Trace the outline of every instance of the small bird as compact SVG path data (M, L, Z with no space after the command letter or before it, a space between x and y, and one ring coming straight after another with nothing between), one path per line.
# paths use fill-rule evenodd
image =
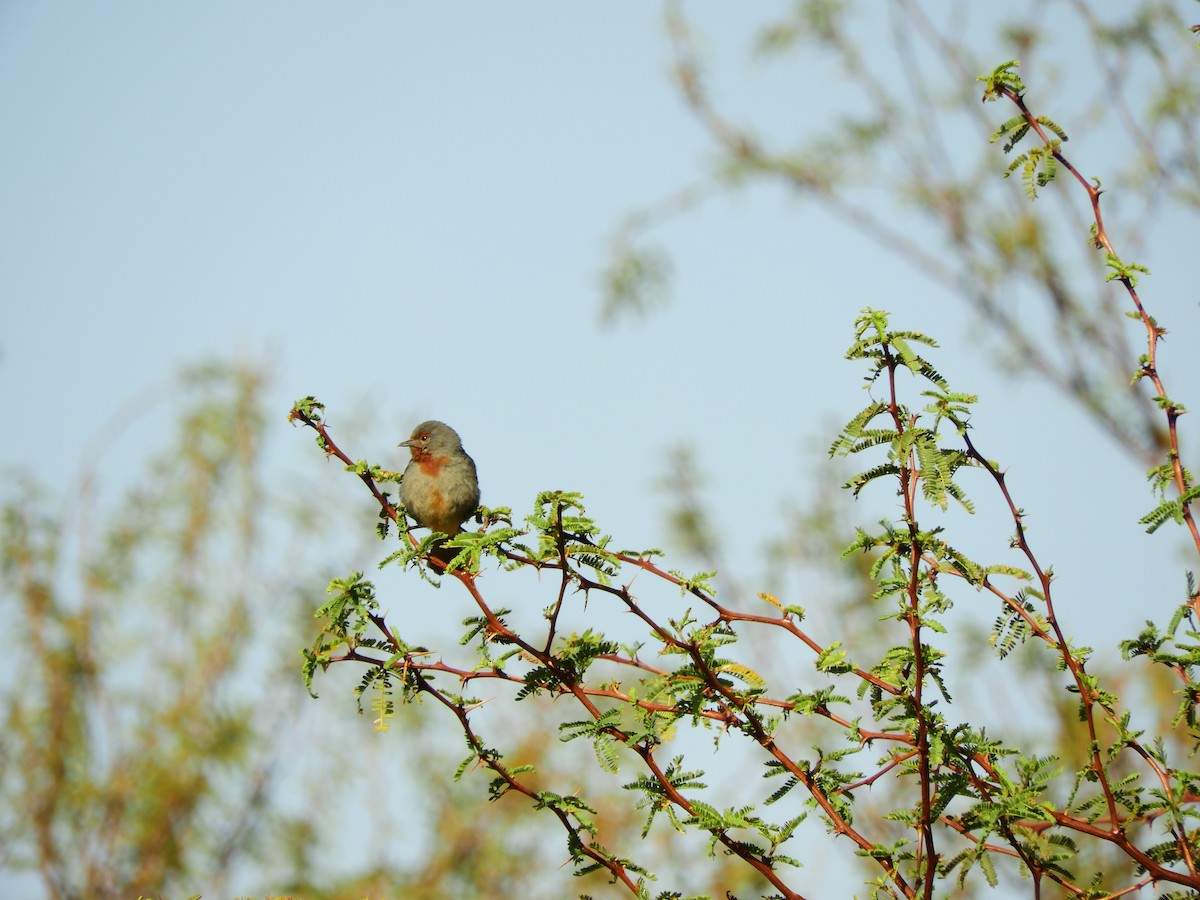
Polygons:
M472 458L463 449L460 437L455 430L443 422L432 420L418 424L410 438L397 446L409 448L412 457L403 474L399 488L399 497L409 514L423 527L452 536L462 531L462 523L479 507L480 495L476 466ZM433 554L444 563L455 554L450 551Z

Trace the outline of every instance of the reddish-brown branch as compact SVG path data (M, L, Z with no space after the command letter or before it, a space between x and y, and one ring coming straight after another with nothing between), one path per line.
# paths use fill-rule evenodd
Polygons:
M541 799L536 792L517 778L497 759L493 756L475 733L470 723L467 708L444 694L418 674L416 678L420 690L434 698L456 717L465 736L475 753L478 760L503 780L509 789L519 792L536 803L541 804ZM573 824L567 811L552 805L543 804L557 818L564 829L576 838L576 843L582 853L606 869L634 895L638 894L639 886L619 860L597 850L585 839L586 830Z
M698 588L690 587L689 592L710 607L718 616L719 620L731 623L737 621L760 624L783 629L801 641L819 656L826 648L798 627L791 615L772 617L737 612L721 605L715 599ZM670 584L681 586L684 580L662 569L643 557L617 553L613 557L619 561L639 568ZM897 686L866 670L854 666L853 674L890 695L898 695L902 692ZM573 535L572 539L586 546L599 549L594 543L581 536ZM608 590L611 594L620 592L599 584L589 583L589 589Z
M556 561L534 560L502 549L508 559L542 568L561 568L564 577L558 600L560 607L569 583L615 596L665 643L689 656L698 675L686 677L703 681L711 705L699 711L687 711L749 735L810 793L836 833L845 834L863 851L873 851L877 845L847 822L823 790L815 773L800 765L778 746L757 713L756 708L795 709L790 701L743 695L721 681L706 663L697 645L677 638L642 609L626 589L594 583L569 570L567 541L594 548L586 538L563 532ZM489 637L518 647L529 660L552 671L558 684L546 688L558 694L570 694L596 720L604 713L596 704L607 699L651 712L679 716L685 712L670 703L655 703L633 697L613 685L602 688L589 687L546 650L523 640L495 615L480 593L473 574L454 571L482 613ZM862 744L881 740L910 746L875 774L839 790L838 794L871 783L916 754L922 785L922 841L918 866L930 874L921 876L925 896L929 896L937 863L930 818L933 800L927 731L923 745L920 735L868 731L820 706L814 713L857 733ZM468 709L435 690L424 674L445 673L464 683L486 677L524 687L525 679L499 669L465 670L410 654L391 665L452 708L483 761L513 789L536 799L536 795L490 758L469 728ZM1112 843L1147 870L1150 880L1198 886L1188 847L1182 850L1190 874L1176 873L1157 863L1133 845L1124 831L1132 820L1119 818L1111 804L1108 827L1051 810L1054 821L1044 827L1062 827ZM1056 625L1049 595L1049 578L1038 565L1021 529L1020 516L1000 474L970 448L996 480L1016 522L1020 545L1045 590L1053 635L1039 628L1031 616L1022 611L1034 632L1070 659L1066 641ZM692 585L688 589L718 614L718 622L746 621L786 629L818 654L824 649L796 626L792 617L755 616L726 609ZM668 798L691 816L692 808L659 770L650 747L632 742L629 735L616 727L605 731L640 755ZM977 754L956 768L965 774L979 796L986 799L1001 780L987 755ZM771 881L785 896L800 897L783 884L769 862L756 856L746 846L715 829L714 837ZM1012 848L988 848L1020 858L1035 877L1050 877L1070 891L1073 887L1030 857L1009 828L1001 827ZM911 461L902 479L910 524L915 527L916 477ZM615 557L679 586L681 581L642 557L619 554ZM674 674L614 653L599 657L614 664L665 677ZM918 896L890 859L876 859L904 897ZM587 855L610 870L627 888L632 882L620 863L584 846ZM389 662L352 647L329 661L352 661L381 667ZM869 672L855 669L855 675L896 697L904 691ZM1169 772L1158 766L1135 741L1129 745L1154 769L1165 791L1170 786ZM318 423L297 415L322 435L329 454L353 466ZM916 606L909 614L913 650L924 673ZM390 518L399 516L370 478L359 473ZM380 616L371 615L370 620L398 653L401 646ZM1081 662L1068 663L1090 711L1097 698L1083 693ZM934 562L920 551L913 531L914 568ZM1016 610L1021 606L985 581L985 586ZM961 825L945 816L937 820L972 839ZM554 811L566 828L578 833L563 810ZM909 593L910 607L919 595L919 582L912 582ZM1097 774L1110 801L1112 797L1102 766ZM914 691L915 709L923 711L920 694ZM1038 828L1043 823L1015 823L1011 826ZM1164 812L1138 818L1147 822Z
M1046 619L1055 635L1051 644L1068 670L1079 694L1081 707L1089 737L1090 765L1104 794L1110 818L1117 821L1117 802L1102 758L1094 708L1100 698L1088 685L1083 662L1072 651L1054 612L1050 575L1042 568L1027 539L1022 520L1022 516L1009 491L1003 474L976 449L968 434L963 434L969 456L990 474L1008 506L1015 530L1015 543L1036 576L1046 609ZM1020 604L1012 604L1012 608L1017 608Z
M1022 96L1007 86L999 86L999 93L1008 98L1018 109L1028 125L1051 151L1054 159L1071 174L1087 194L1094 219L1096 244L1115 258L1120 258L1107 234L1103 221L1100 202L1102 190L1088 181L1055 145L1054 141L1028 108ZM1160 400L1168 397L1157 365L1157 346L1164 332L1144 308L1132 279L1124 274L1117 279L1124 287L1147 333L1147 352L1140 372L1151 381ZM1168 456L1176 489L1182 498L1189 487L1182 463L1177 423L1181 410L1172 403L1164 407L1168 430L1169 450ZM1200 554L1200 529L1193 514L1191 502L1182 502L1181 515L1191 534L1195 548Z
M912 451L903 463L897 475L904 502L904 518L908 531L910 552L908 584L906 590L908 607L905 614L913 657L911 702L917 725L915 740L920 798L919 840L916 864L921 880L925 900L932 899L939 858L936 851L932 819L933 779L930 763L929 724L923 698L926 670L923 648L921 613L921 547L917 522L916 501L921 471ZM888 384L888 410L897 434L903 434L916 425L911 416L907 422L901 415L895 377L898 364L888 347L884 347Z
M560 528L557 538L557 546L559 557L559 565L561 569L561 582L559 592L549 620L546 642L542 652L549 654L555 637L558 617L565 599L566 593L571 582L569 570L567 565L565 536ZM558 513L561 522L561 503Z

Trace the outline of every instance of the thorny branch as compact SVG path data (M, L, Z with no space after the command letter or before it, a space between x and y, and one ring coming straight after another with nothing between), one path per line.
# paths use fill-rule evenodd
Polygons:
M708 664L698 641L679 636L640 605L628 588L588 579L572 566L572 552L601 552L677 587L685 583L644 556L606 551L589 537L558 528L553 555L540 559L501 545L495 551L510 563L560 571L563 577L550 615L547 641L528 641L509 628L489 607L471 571L451 572L468 592L487 624L486 640L517 647L522 658L554 674L554 682L540 686L554 696L572 696L595 722L605 715L601 703L616 703L674 718L697 716L749 737L806 790L835 833L849 837L862 852L875 859L894 889L905 897L931 896L941 858L935 849L932 826L937 822L969 841L978 842L971 826L941 810L931 756L926 705L917 691L910 699L919 713L915 731L874 731L822 704L809 711L854 734L863 748L880 742L900 747L873 773L828 792L813 764L796 760L780 744L759 711L795 712L796 701L739 691ZM586 593L599 592L614 598L647 626L664 645L686 655L693 674L676 674L629 655L605 652L596 658L621 669L673 680L684 691L689 683L699 686L709 703L699 709L646 698L622 689L618 679L586 681L552 652L557 617L570 585ZM1047 808L1051 822L1003 821L995 831L1008 844L987 842L985 850L1020 859L1037 878L1048 878L1078 897L1085 892L1053 867L1042 864L1020 835L1057 827L1110 842L1144 867L1149 879L1200 887L1191 859L1189 836L1180 822L1174 830L1189 871L1182 874L1163 865L1137 846L1127 834L1129 824L1151 821L1164 813L1121 817L1099 749L1092 750L1092 766L1109 808L1106 823ZM486 680L526 687L525 677L496 666L469 669L425 657L425 653L405 653L380 616L369 619L396 651L392 656L376 656L355 645L328 657L328 663L350 662L386 668L401 675L411 691L431 693L456 716L479 761L512 789L540 803L537 793L501 763L499 755L486 749L469 726L472 705L435 688L427 676L445 675L465 684ZM880 842L849 821L835 800L902 768L914 757L919 765L921 850L916 861L922 875L915 885L904 876L897 859L880 851ZM1033 633L1047 641L1064 660L1083 699L1092 747L1098 747L1093 707L1103 702L1088 680L1082 662L1073 656L1053 614L1049 575L1042 570L1020 527L1020 517L999 471L985 464L1012 509L1022 548L1047 598L1049 633L1014 599L989 582L984 585L1026 619ZM794 615L764 616L727 609L705 590L689 584L685 589L716 614L710 627L730 627L735 623L777 629L796 638L816 656L824 646L800 627ZM950 751L940 763L944 770L964 777L977 796L990 803L1008 780L989 753ZM633 750L666 799L687 816L696 810L656 761L653 744L636 740L622 728L606 727L605 734ZM799 898L762 851L718 828L712 837L764 876L783 897ZM584 840L580 827L562 808L553 812L587 858L604 867L633 893L638 890L625 861ZM884 695L901 697L905 690L871 671L849 666L848 673ZM355 464L336 446L322 423L296 411L295 418L318 431L326 452L353 468ZM915 465L901 475L909 521L916 521ZM1171 788L1171 775L1133 740L1129 746L1153 768L1165 791ZM914 611L909 622L915 660L922 659L919 615ZM368 476L364 478L389 519L400 515ZM910 563L915 568L938 566L935 561L918 552ZM973 459L983 457L968 443ZM910 602L919 588L912 582ZM897 417L896 428L910 425Z
M1200 530L1186 495L1191 485L1182 463L1177 421L1184 410L1169 398L1157 364L1158 345L1165 331L1146 310L1137 291L1134 279L1128 272L1118 270L1115 278L1125 289L1146 332L1146 348L1138 373L1152 382L1167 425L1168 445L1167 456L1176 490L1182 499L1181 515L1192 537L1195 548L1200 554ZM1055 160L1068 171L1085 192L1090 204L1094 221L1094 239L1096 246L1105 250L1112 261L1120 259L1107 233L1102 215L1100 199L1103 191L1085 178L1062 152L1056 140L1049 135L1039 119L1029 109L1022 94L1007 85L996 84L996 93L1007 98L1015 105L1029 127L1050 150ZM1200 617L1200 598L1195 610Z

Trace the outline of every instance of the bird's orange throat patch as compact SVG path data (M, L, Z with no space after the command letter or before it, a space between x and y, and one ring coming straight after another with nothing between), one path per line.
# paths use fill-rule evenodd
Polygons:
M441 470L450 459L450 456L434 457L427 453L423 453L419 456L414 454L414 458L423 474L432 477L436 477L440 475Z

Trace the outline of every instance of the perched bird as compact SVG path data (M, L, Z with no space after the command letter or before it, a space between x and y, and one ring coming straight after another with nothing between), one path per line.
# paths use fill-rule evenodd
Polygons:
M421 526L452 536L462 531L462 523L479 507L480 495L475 462L463 449L460 437L454 429L440 421L430 420L417 426L408 440L401 442L398 446L410 448L411 458L400 481L399 498L409 513ZM448 550L433 554L444 563L455 554Z

